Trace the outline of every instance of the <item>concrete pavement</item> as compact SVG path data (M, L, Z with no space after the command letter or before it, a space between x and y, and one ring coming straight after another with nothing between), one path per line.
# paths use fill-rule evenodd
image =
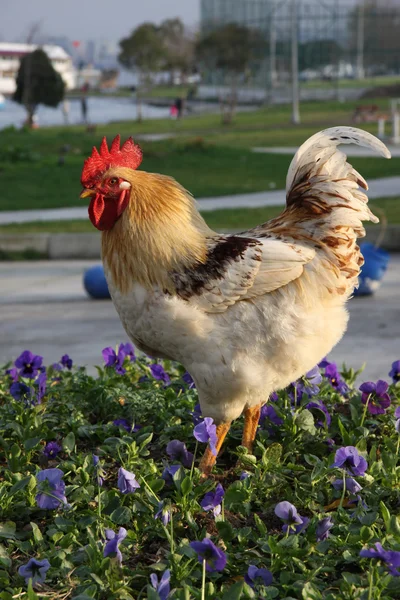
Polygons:
M63 353L68 353L78 365L87 365L93 373L93 366L102 363L101 349L128 340L111 301L93 301L86 296L82 284L83 271L94 261L52 261L42 262L0 263L0 364L13 360L26 348L44 356L46 364L59 360ZM366 361L367 367L361 379L387 379L391 363L400 358L400 255L392 255L388 271L381 287L374 296L353 299L349 302L350 320L349 327L343 339L330 355L330 359L358 368Z
M273 206L282 206L285 202L285 190L269 190L267 191L226 196L201 198L197 200L197 204L200 211L205 212L220 209L249 208L253 208ZM35 210L5 211L0 211L0 224L22 223L40 221L75 220L83 220L88 218L87 207L72 207L67 208ZM368 181L369 187L368 195L370 199L386 197L394 197L400 195L400 176L398 177L389 177L373 179Z

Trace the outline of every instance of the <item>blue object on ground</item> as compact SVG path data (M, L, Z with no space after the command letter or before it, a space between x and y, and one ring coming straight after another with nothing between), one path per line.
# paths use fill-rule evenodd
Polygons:
M365 242L359 245L365 260L365 262L361 269L361 272L359 278L359 287L354 292L355 296L371 295L380 287L382 279L387 268L390 256L389 253L382 249L376 247L372 244L368 242Z
M111 299L106 279L104 274L104 270L102 265L97 265L92 267L91 267L84 273L83 282L86 291L92 298L97 299Z

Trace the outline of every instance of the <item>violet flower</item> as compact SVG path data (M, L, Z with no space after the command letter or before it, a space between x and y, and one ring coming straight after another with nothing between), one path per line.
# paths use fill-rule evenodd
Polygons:
M198 541L192 542L190 544L191 548L196 552L200 563L206 562L206 570L209 572L222 571L225 567L227 560L226 554L208 538L204 538L202 542Z
M214 516L218 516L221 512L221 503L224 496L225 492L221 484L218 483L214 491L211 491L205 494L204 498L201 500L200 505L203 509L203 510L208 511L213 510Z
M150 575L150 579L152 586L155 590L158 595L159 600L167 600L170 593L170 570L165 570L159 582L157 575L154 573Z
M282 501L276 505L274 511L277 516L283 520L285 524L283 525L282 529L285 533L289 530L289 534L295 533L299 533L307 527L309 523L309 518L305 517L301 517L298 513L294 505L286 501Z
M173 440L169 442L166 448L166 452L171 459L180 461L184 467L189 468L191 467L193 460L193 454L188 451L185 444L178 440Z
M42 365L43 357L36 355L26 349L15 361L15 365L19 370L19 375L22 377L32 378L32 379L36 377Z
M41 372L38 376L34 383L37 387L36 398L37 396L38 403L40 403L42 399L46 392L47 377L46 372Z
M5 373L10 377L13 382L15 382L18 380L19 374L18 376L18 371L16 367L12 367L12 368L6 370Z
M168 486L173 484L173 478L174 476L181 467L181 465L172 465L164 468L164 469L161 476L164 480Z
M394 384L400 381L400 360L399 360L392 362L392 367L390 373L389 371L389 375L392 379Z
M127 432L131 433L135 433L140 430L140 425L135 425L132 430L132 428L131 424L124 418L118 418L113 421L113 425L119 427L124 428Z
M65 484L62 478L64 474L63 471L57 468L51 468L40 471L37 475L36 478L38 485L39 491L36 497L36 501L39 507L43 509L57 509L63 504L67 505L67 500L65 496Z
M340 468L345 469L351 474L355 476L363 476L368 467L367 461L359 454L357 449L353 446L347 446L341 448L336 451L334 463L331 466L331 468Z
M119 347L118 355L112 347L107 347L102 350L102 355L105 362L105 367L113 367L118 374L123 375L126 373L126 368L125 370L123 366L125 357L125 353Z
M127 531L124 527L120 527L117 535L113 530L109 529L105 530L106 539L108 540L105 545L103 553L103 556L106 557L116 558L120 565L122 562L122 555L119 549L119 544L125 539L127 535Z
M400 418L400 406L398 406L395 410L394 416L396 417L394 418Z
M11 395L15 400L20 401L21 399L27 401L31 399L32 395L32 388L21 382L13 382L10 387L9 391Z
M335 363L328 363L325 368L325 376L328 380L330 384L338 393L343 394L347 393L349 388L342 378Z
M192 414L191 412L193 423L194 425L198 425L203 419L201 408L199 403L197 403L194 408Z
M70 358L68 354L66 354L62 356L60 360L60 364L65 368L69 370L73 369L72 368L73 362L71 358Z
M195 389L196 387L196 386L193 379L189 373L187 372L186 372L182 375L182 379L188 387L190 389Z
M319 414L322 412L326 420L317 419L316 424L317 427L326 427L328 429L331 423L331 417L329 412L327 408L320 399L316 401L312 401L307 404L305 408L312 412L314 408Z
M46 576L47 572L50 568L50 564L47 559L39 560L32 558L25 564L19 567L18 572L25 580L27 586L30 580L32 580L32 586L34 586L38 583L44 583Z
M267 403L262 406L260 413L259 424L263 427L265 427L265 422L267 419L272 423L277 426L283 425L283 421L278 415L275 408L271 405Z
M363 558L374 558L383 561L387 566L390 574L395 577L400 576L400 572L398 569L400 566L400 551L386 551L379 542L375 543L375 548L365 549L361 550L359 555Z
M317 526L316 533L317 542L320 542L325 540L329 537L330 533L330 529L332 528L334 524L331 519L330 517L325 517L327 518L324 518L320 521L319 522Z
M165 371L162 365L155 363L151 365L150 366L150 370L154 379L161 381L162 381L166 384L169 384L171 380L169 376Z
M105 473L100 462L99 456L94 454L92 456L93 465L95 470L97 483L99 486L103 486L104 482L104 477Z
M122 494L135 493L136 489L140 488L140 484L137 481L134 474L128 471L121 467L120 466L118 473L118 487Z
M350 477L346 477L345 480L346 490L351 494L355 494L362 490L363 489L361 485L354 479ZM336 479L332 484L335 489L339 491L343 490L343 479Z
M386 410L391 404L390 396L387 392L389 385L388 383L382 380L378 380L376 384L373 382L364 382L359 388L362 393L361 400L363 404L368 404L367 411L372 414L385 414Z
M154 516L154 519L160 519L163 525L165 526L169 523L171 519L171 515L170 511L166 508L164 507L164 503L159 501L158 505L158 509Z
M298 403L302 398L303 394L305 394L310 398L315 395L319 393L319 385L322 380L322 376L318 367L316 366L305 374L302 378L291 384L291 388L289 394L293 401L294 401L296 397Z
M253 565L250 565L246 574L244 577L245 582L252 588L260 586L268 587L272 584L273 578L272 573L268 569L264 568L259 568Z
M133 345L130 343L126 343L124 344L120 344L119 347L119 352L123 353L125 357L128 357L131 362L135 362L136 361L136 357Z
M46 445L43 451L43 454L47 456L49 458L54 458L61 452L62 448L56 441L51 441L46 444Z
M206 416L203 421L194 427L193 436L194 434L195 439L203 443L209 443L210 448L215 457L217 454L217 448L216 450L217 438L216 427L214 423L212 418Z

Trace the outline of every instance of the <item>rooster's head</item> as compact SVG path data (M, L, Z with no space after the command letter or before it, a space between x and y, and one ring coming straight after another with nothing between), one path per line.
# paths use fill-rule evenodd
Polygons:
M122 214L129 202L131 183L122 177L127 168L135 171L142 161L142 152L139 146L130 138L120 147L120 136L116 135L109 150L105 136L103 139L99 151L94 147L91 156L85 161L80 182L84 188L80 198L91 197L89 208L89 217L94 226L100 230L110 230Z

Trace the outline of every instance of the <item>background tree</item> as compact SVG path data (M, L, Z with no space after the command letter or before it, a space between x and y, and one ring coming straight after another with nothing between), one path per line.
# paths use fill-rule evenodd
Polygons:
M194 57L194 38L185 27L179 18L164 20L160 26L159 30L165 54L165 69L171 72L171 82L173 79L173 72L180 72L182 83L193 67Z
M33 122L33 118L39 104L55 107L64 99L65 85L61 76L53 67L50 60L47 55L42 49L39 48L31 53L24 56L21 60L19 69L16 80L16 90L13 97L15 101L23 105L27 111L27 125L32 128Z
M141 101L141 95L144 87L150 82L151 74L159 72L165 64L164 48L159 28L152 23L147 22L141 25L134 30L129 37L122 39L119 43L121 51L118 57L119 62L127 69L135 71L138 75L137 104L137 116L138 120L142 120Z
M196 55L199 61L208 69L212 71L220 71L225 79L230 85L230 94L227 102L221 98L222 119L224 123L230 123L234 117L237 101L237 87L241 74L243 77L253 61L257 61L265 50L266 43L260 31L243 26L236 23L229 23L202 36L196 46Z

